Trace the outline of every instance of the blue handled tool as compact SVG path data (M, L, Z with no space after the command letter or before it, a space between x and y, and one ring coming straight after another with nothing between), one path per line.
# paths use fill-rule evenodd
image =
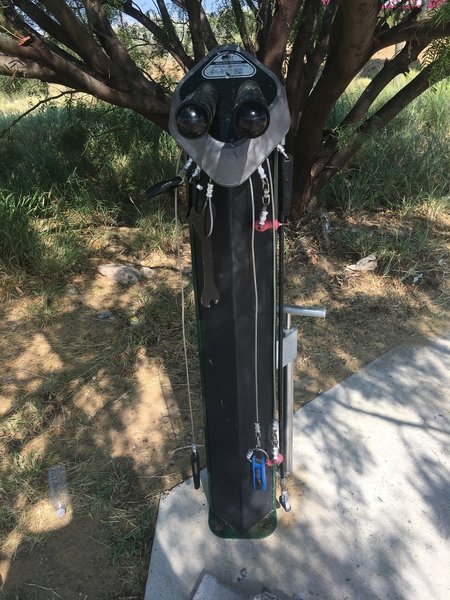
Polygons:
M252 469L252 485L254 490L258 490L267 491L266 468L266 462L264 456L258 457L253 453L251 461Z

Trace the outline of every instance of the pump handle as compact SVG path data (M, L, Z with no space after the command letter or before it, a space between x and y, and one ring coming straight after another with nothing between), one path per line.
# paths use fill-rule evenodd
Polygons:
M319 308L315 309L311 308L307 308L293 305L283 305L283 313L285 314L297 316L308 317L321 318L325 318L327 312L325 308Z

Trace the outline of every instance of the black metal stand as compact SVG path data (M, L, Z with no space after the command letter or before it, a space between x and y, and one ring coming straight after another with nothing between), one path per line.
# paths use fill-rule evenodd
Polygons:
M200 301L203 289L202 247L197 233L191 230L194 283L196 292L200 357L205 417L207 464L209 478L210 527L215 534L224 537L264 537L274 530L276 523L273 467L266 467L267 491L252 489L251 466L246 457L247 449L255 447L255 377L254 332L255 306L252 264L252 210L249 182L236 187L227 188L216 185L214 189L214 228L211 237L214 279L221 300L209 308L203 307ZM255 232L255 251L259 306L258 321L258 364L259 420L261 427L261 447L271 448L273 392L273 317L274 311L272 230L263 232ZM257 215L261 208L261 184L258 176L252 176ZM196 212L200 213L203 207L195 205L195 193L191 186L191 201Z

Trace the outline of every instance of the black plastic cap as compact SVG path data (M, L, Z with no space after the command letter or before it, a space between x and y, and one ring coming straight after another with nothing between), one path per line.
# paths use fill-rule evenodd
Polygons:
M261 136L268 128L270 121L269 111L266 106L263 105L256 102L248 102L239 107L236 113L234 122L236 130L244 137L249 138L255 138Z
M184 137L192 139L200 137L209 129L210 123L209 117L206 110L199 104L185 104L180 107L175 117L177 129Z

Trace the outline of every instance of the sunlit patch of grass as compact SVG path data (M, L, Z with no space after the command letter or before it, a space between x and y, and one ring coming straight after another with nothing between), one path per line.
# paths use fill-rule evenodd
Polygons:
M384 276L391 276L411 283L415 277L417 282L426 281L438 287L443 284L447 271L447 262L450 257L448 245L448 236L445 232L445 224L441 229L435 225L439 220L439 215L444 218L444 214L433 205L432 209L423 206L423 210L417 209L409 215L409 219L404 218L400 220L393 215L380 216L379 220L373 218L370 223L358 223L358 219L354 216L351 222L342 221L333 234L333 242L335 250L344 255L350 263L373 253L377 255L378 267L377 272ZM421 218L421 213L430 216L430 209L434 220L430 223L427 218Z
M329 185L320 193L321 201L332 207L337 207L346 214L364 210L372 211L386 208L405 214L432 199L437 203L448 204L450 196L450 183L448 175L448 166L450 162L450 84L444 81L422 95L407 107L388 125L368 136L364 144L346 167L330 181ZM360 83L355 82L337 104L330 123L331 128L337 125L345 115L360 92ZM378 105L399 89L391 86L378 101Z
M10 533L22 523L29 509L43 498L47 498L46 485L46 471L56 459L55 454L50 452L27 452L19 449L9 452L7 465L3 465L0 475L0 487L2 495L2 518L0 522L0 538L7 544ZM21 526L21 544L27 534ZM36 537L30 531L30 538Z
M138 234L133 245L136 251L151 252L161 252L167 254L174 254L176 250L176 240L177 234L175 224L175 218L173 210L173 204L166 202L157 200L151 210L140 216L136 223L139 229Z
M130 322L129 331L130 346L136 349L145 347L150 355L164 356L165 367L171 374L172 383L184 380L184 352L182 342L180 313L181 307L181 296L178 276L174 274L172 285L159 281L154 282L153 287L154 292L142 297L141 301L134 311L134 319ZM194 294L193 290L190 284L185 287L185 328L191 372L196 373L198 369L198 364Z
M62 227L57 230L43 236L42 246L45 248L38 268L44 277L48 277L66 275L72 272L77 271L86 266L89 253L88 249L81 237L76 235L71 231Z
M6 419L0 421L0 432L4 440L24 442L41 429L45 421L45 408L41 402L31 400L26 398L20 399L16 399L14 412Z
M43 328L53 324L59 319L62 313L62 309L54 299L44 294L39 299L26 305L25 309L25 313L29 321L39 328Z
M63 103L49 106L39 112L33 113L21 121L3 137L0 149L0 178L3 187L16 197L38 193L51 193L53 200L61 207L70 208L86 212L110 212L126 214L130 220L136 217L135 205L146 205L143 193L148 186L160 180L173 176L174 164L178 150L175 142L169 135L135 113L111 107L101 102L88 102L81 96L76 99L66 98ZM17 98L17 110L5 116L0 116L0 131L24 110ZM29 99L20 99L27 104Z

